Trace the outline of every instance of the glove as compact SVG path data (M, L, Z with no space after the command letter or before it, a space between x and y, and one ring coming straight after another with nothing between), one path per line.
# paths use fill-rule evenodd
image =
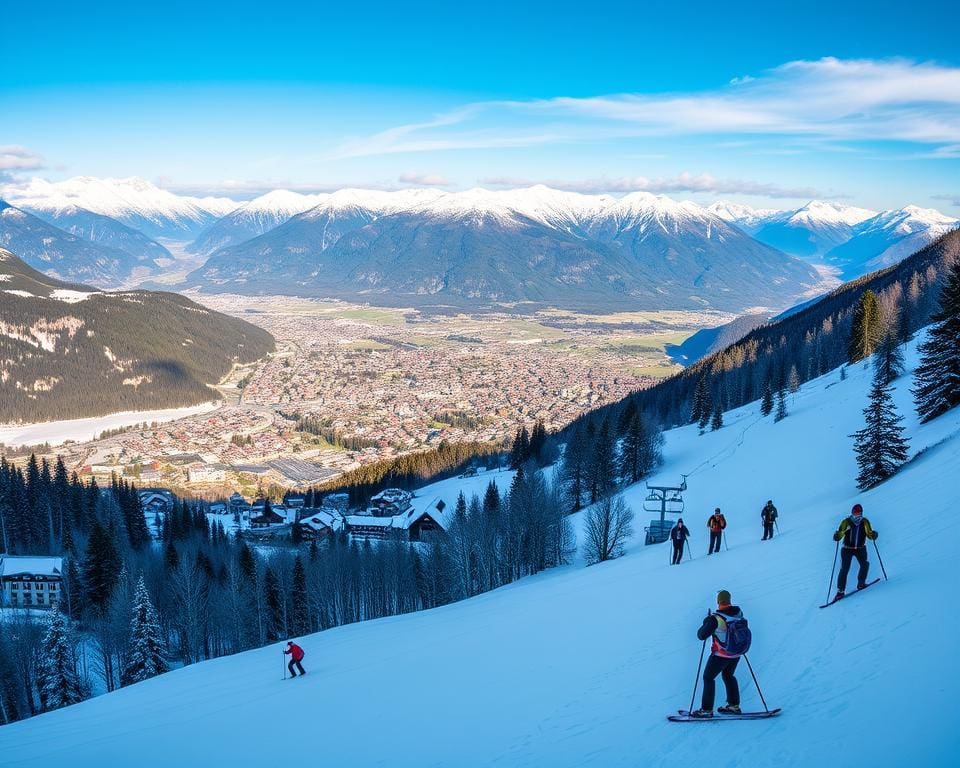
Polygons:
M841 540L842 536L839 532L835 532L833 536L833 540L838 542Z
M875 531L871 531L869 538L872 540L876 540L879 534Z

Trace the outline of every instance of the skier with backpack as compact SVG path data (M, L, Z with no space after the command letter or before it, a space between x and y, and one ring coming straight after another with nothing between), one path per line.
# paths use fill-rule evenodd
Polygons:
M307 674L301 663L305 654L303 649L291 640L287 644L287 649L283 651L284 655L290 655L291 658L287 666L289 672L292 678L296 678L297 674L294 670L295 665L299 671L301 676Z
M851 515L843 519L833 537L836 542L844 541L841 551L841 565L837 582L837 592L834 601L844 598L847 578L854 556L858 559L859 567L857 582L857 589L864 589L867 585L866 581L869 570L869 563L867 555L866 539L876 540L878 536L877 532L873 530L869 520L863 516L863 507L858 503L853 505Z
M673 546L673 552L671 564L679 564L682 560L685 544L687 539L690 535L690 531L684 524L682 518L679 518L675 526L671 529L670 536Z
M717 709L718 714L741 715L739 685L734 673L741 656L748 652L752 638L750 630L740 608L731 604L731 594L726 590L720 590L717 596L717 611L709 611L697 633L697 638L703 641L712 637L711 653L703 673L703 689L700 709L690 712L690 717L697 719L712 718L715 699L716 676L721 675L725 686L727 703Z
M708 553L709 555L715 552L719 553L723 532L726 526L726 522L720 508L716 508L713 515L708 519L707 526L710 532L710 543Z
M776 508L773 504L772 500L768 500L761 513L761 518L763 526L763 535L762 540L772 539L774 535L774 527L778 516L778 512Z

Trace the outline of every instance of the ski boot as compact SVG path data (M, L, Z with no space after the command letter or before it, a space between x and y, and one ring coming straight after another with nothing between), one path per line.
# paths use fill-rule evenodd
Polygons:
M694 711L690 712L690 717L697 719L706 719L713 718L714 715L712 710L708 710L700 708Z
M739 705L726 704L717 708L718 714L734 714L738 715L741 714L741 709Z
M838 590L836 594L833 599L834 602L841 599L845 596L845 592L842 590Z

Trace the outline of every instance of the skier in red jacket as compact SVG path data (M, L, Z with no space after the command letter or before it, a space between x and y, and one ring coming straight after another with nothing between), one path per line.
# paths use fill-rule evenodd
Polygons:
M303 649L292 641L288 641L287 648L283 653L291 655L291 659L288 664L288 669L292 678L298 675L294 670L295 665L299 671L301 676L306 674L301 662L305 655Z

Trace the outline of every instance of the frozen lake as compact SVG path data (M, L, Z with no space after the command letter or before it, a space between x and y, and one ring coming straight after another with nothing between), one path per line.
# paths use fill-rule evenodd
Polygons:
M196 406L146 411L125 411L98 417L94 417L18 425L0 425L0 443L12 447L48 443L58 445L70 440L77 441L86 441L95 438L103 431L148 422L168 422L188 416L213 410L219 407L219 403L210 402Z

